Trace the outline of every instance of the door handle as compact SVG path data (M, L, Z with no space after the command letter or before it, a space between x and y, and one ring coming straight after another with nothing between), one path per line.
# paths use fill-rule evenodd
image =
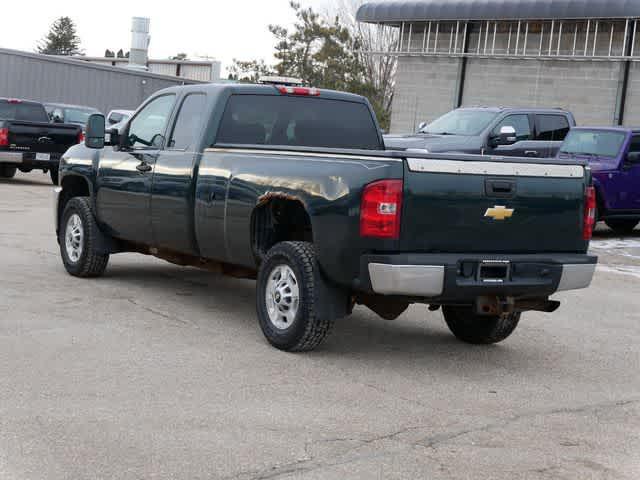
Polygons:
M136 168L138 171L142 173L146 173L152 170L152 166L149 164L143 161L143 162L136 166Z
M539 156L539 152L534 150L525 150L524 154L528 157L535 157Z

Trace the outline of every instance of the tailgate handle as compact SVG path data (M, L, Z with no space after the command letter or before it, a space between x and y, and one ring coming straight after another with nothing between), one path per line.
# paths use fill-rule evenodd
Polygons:
M490 180L486 180L486 195L494 197L509 198L515 195L516 191L516 185L515 181L495 180L488 179Z

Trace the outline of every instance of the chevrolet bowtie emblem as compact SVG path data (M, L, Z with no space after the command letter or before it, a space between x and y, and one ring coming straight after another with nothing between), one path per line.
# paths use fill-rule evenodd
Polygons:
M497 221L504 221L504 220L512 217L515 211L514 209L509 209L504 206L495 206L492 208L488 208L485 214L485 217L489 217Z

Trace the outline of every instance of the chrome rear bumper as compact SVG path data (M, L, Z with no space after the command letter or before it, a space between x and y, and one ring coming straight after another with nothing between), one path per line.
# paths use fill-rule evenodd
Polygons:
M19 152L0 152L0 163L23 164L23 153Z
M487 261L484 257L478 258L474 255L451 255L408 254L404 255L375 256L362 258L368 279L364 278L359 282L362 286L375 294L453 300L467 300L483 296L513 296L518 297L549 296L557 292L589 288L595 273L598 258L586 255L509 255L499 256L501 262L509 265L507 278L497 280L480 278L476 265Z

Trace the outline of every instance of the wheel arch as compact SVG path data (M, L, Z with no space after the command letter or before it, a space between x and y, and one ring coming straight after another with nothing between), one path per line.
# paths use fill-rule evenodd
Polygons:
M251 214L251 243L254 255L259 265L272 246L284 241L302 241L314 244L313 223L312 216L305 201L297 196L281 192L268 192L260 197Z
M93 189L89 181L84 176L73 174L67 174L62 179L60 183L60 194L59 192L56 208L56 233L58 232L60 220L66 206L71 199L77 197L90 197L92 209L95 214L95 207L93 199Z

